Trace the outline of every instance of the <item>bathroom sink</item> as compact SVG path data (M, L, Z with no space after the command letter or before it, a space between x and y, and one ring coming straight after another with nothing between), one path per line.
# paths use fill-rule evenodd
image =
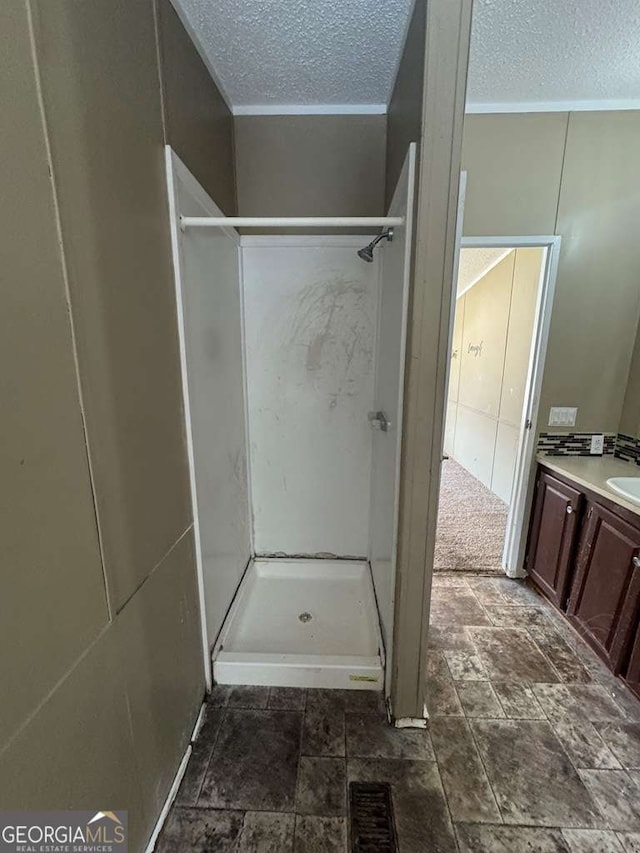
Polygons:
M619 494L636 503L640 504L640 477L614 477L606 480L606 485L611 489Z

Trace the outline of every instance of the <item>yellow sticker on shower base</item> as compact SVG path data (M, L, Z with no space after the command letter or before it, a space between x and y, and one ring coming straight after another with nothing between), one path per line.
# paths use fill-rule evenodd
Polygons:
M357 675L350 675L349 678L350 681L362 682L366 682L377 683L379 679L375 676Z

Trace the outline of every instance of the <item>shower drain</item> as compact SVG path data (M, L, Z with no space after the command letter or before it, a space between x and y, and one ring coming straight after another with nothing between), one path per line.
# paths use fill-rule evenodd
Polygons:
M298 617L299 621L306 623L312 620L312 615L308 612L304 612L300 613Z

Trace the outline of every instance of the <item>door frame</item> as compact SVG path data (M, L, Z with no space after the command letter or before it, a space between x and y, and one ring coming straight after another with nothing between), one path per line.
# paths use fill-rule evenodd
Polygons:
M521 578L526 576L523 566L526 534L527 512L532 491L537 441L540 401L556 282L561 240L561 236L551 235L492 236L462 237L461 248L544 248L545 254L541 267L536 304L536 313L531 345L523 409L520 426L516 463L507 520L506 533L502 557L502 565L508 577ZM455 306L457 281L455 277L453 283L452 302ZM451 340L449 341L448 361L450 361Z

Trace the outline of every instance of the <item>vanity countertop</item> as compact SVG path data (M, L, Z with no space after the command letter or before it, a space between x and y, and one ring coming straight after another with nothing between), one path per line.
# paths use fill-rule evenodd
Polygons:
M640 466L633 463L624 461L611 455L599 456L549 456L538 453L536 458L538 463L555 472L570 479L580 486L598 494L640 516L640 505L629 500L615 492L606 485L607 479L614 477L640 477Z

